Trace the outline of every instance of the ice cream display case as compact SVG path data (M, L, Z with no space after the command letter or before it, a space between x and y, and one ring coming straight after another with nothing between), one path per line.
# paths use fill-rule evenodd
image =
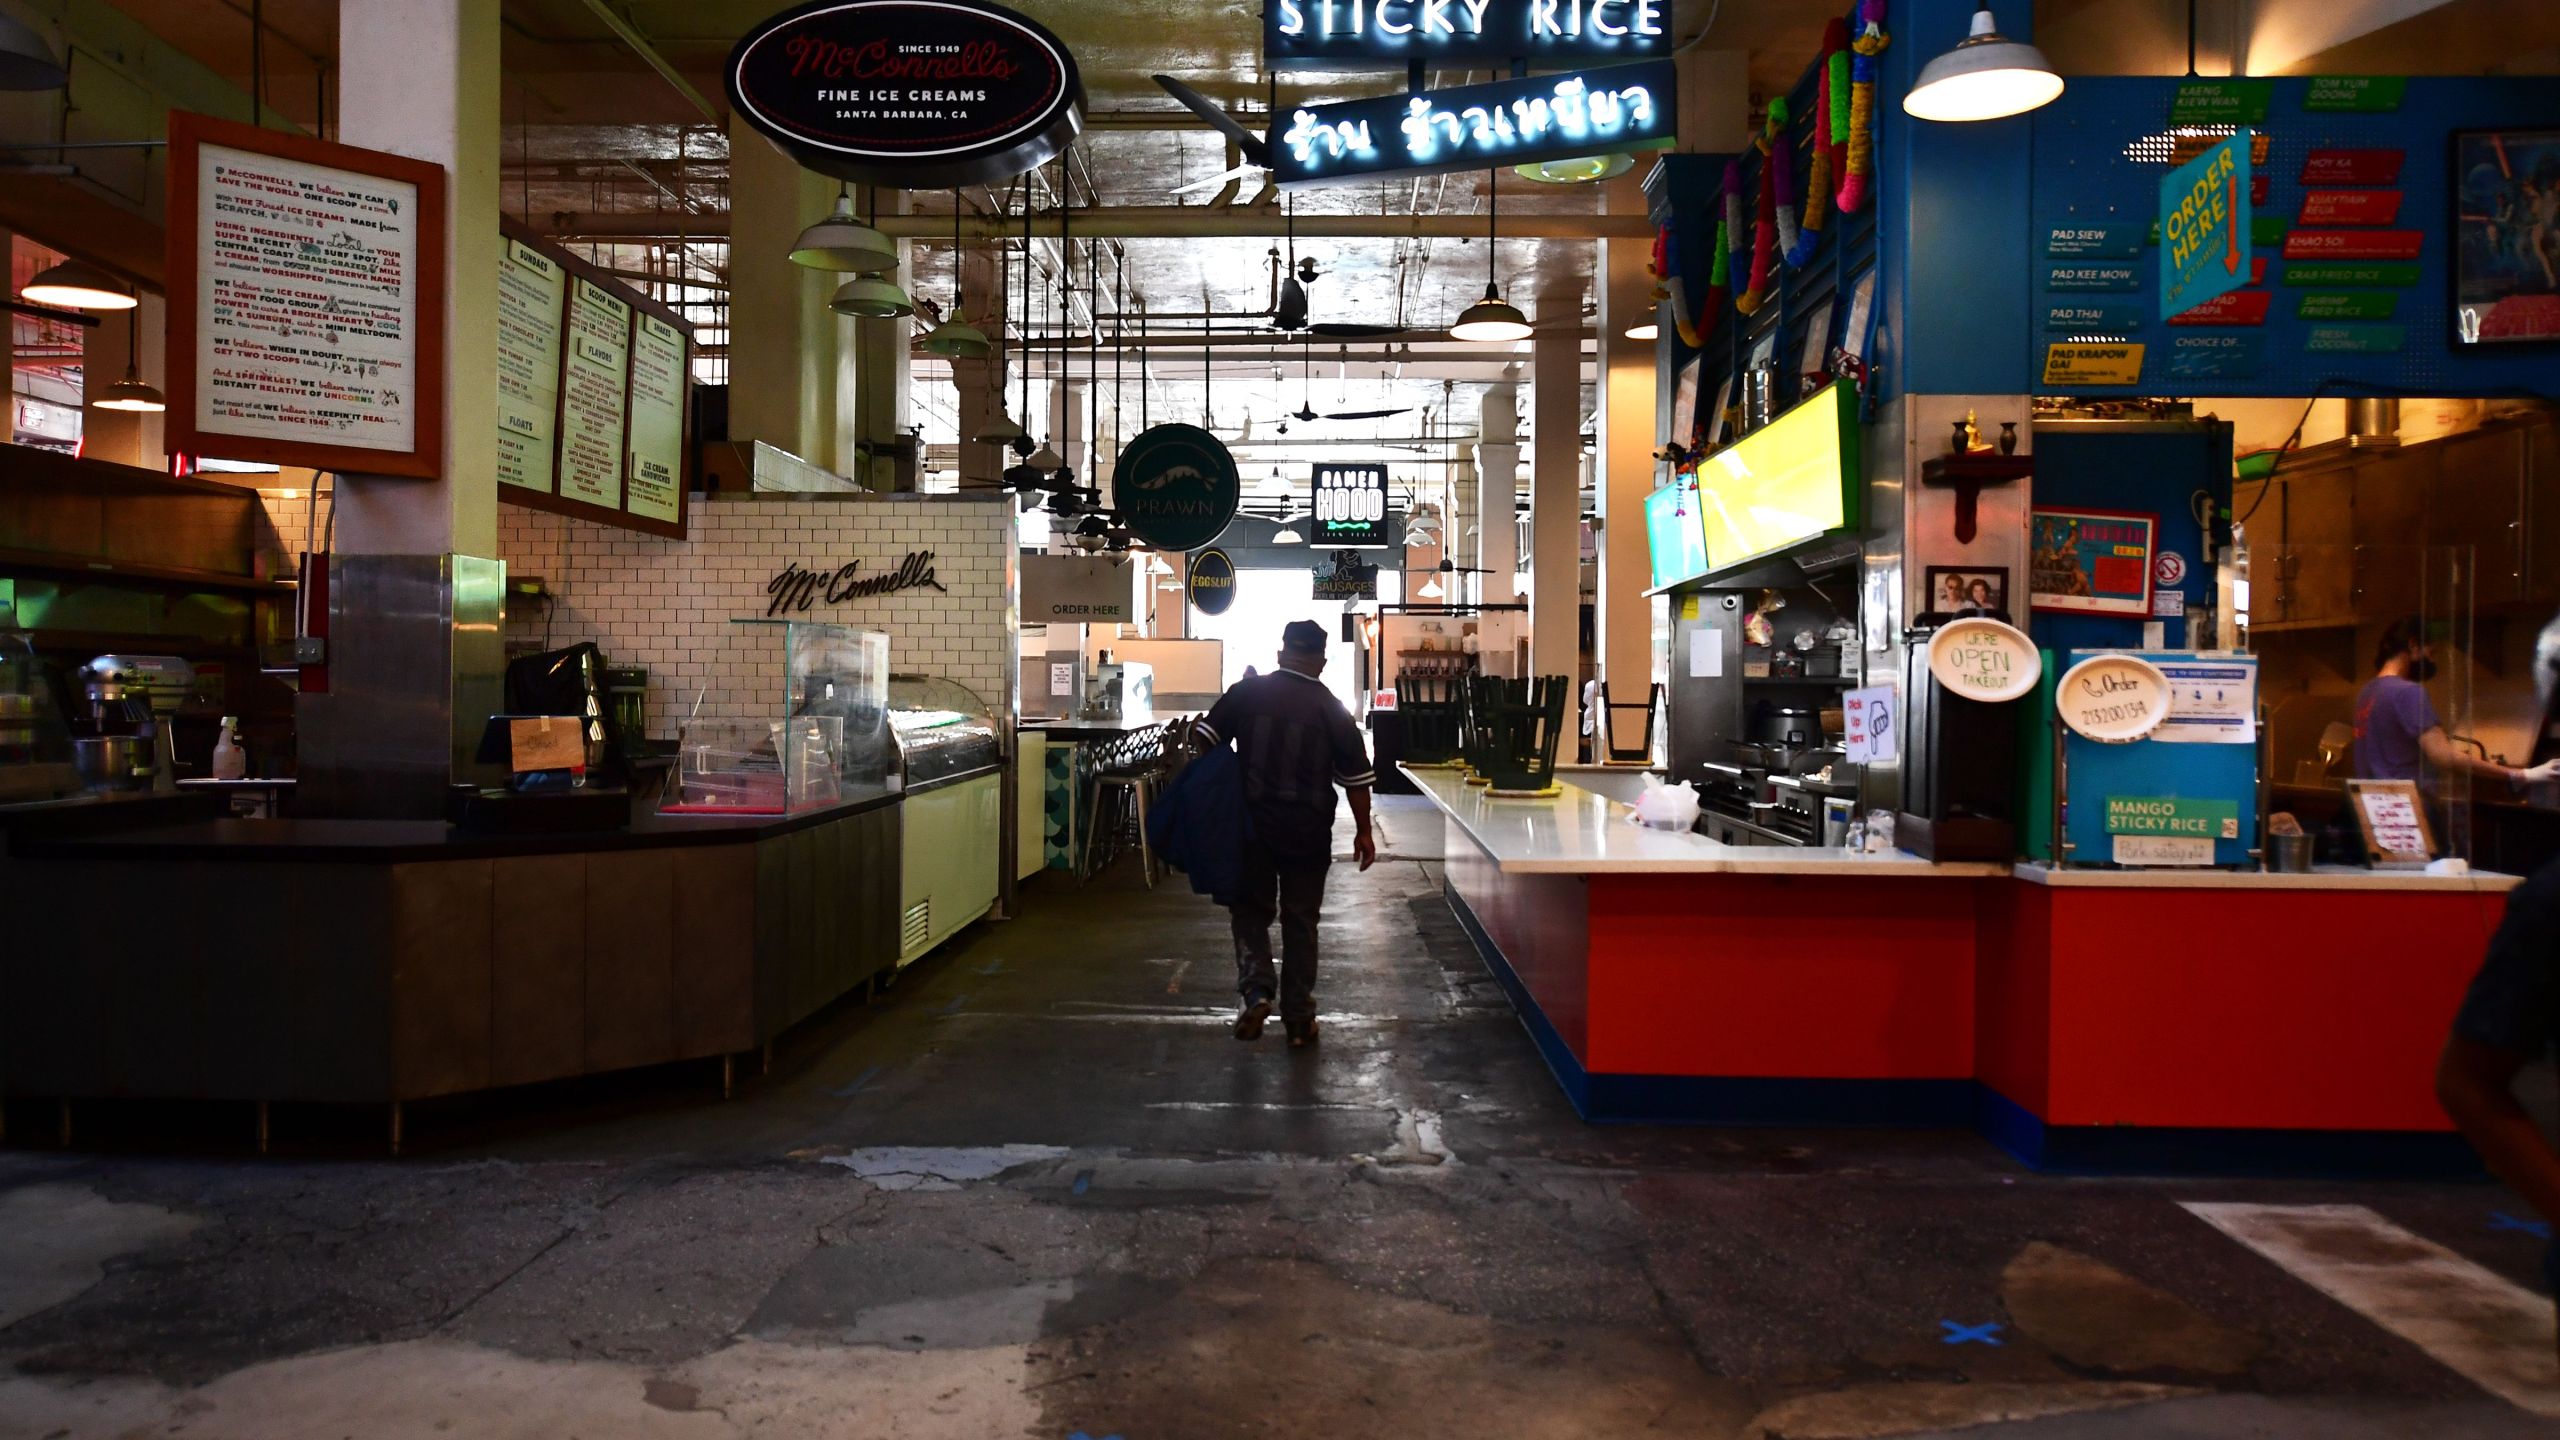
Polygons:
M1004 764L1004 729L992 706L966 686L944 678L902 673L888 678L887 717L897 745L902 789L902 899L900 965L910 963L990 909L998 897Z

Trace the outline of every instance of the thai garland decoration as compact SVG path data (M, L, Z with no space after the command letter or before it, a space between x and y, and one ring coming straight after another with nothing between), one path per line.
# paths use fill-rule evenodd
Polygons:
M1734 298L1736 310L1745 317L1755 313L1768 299L1778 242L1776 172L1780 167L1779 158L1787 152L1782 133L1785 111L1784 100L1772 101L1761 131L1751 143L1762 155L1753 205L1748 283ZM1740 201L1738 193L1727 196L1727 213L1733 225L1734 255L1741 255Z
M1882 27L1885 0L1860 0L1858 33L1849 46L1855 57L1851 63L1844 177L1836 202L1843 213L1854 213L1864 208L1872 188L1875 100L1879 56L1890 41Z
M1796 221L1796 236L1784 247L1783 260L1790 269L1803 269L1817 251L1832 201L1837 139L1847 128L1834 118L1844 119L1847 102L1847 26L1844 19L1836 17L1827 26L1816 78L1815 129L1810 175L1806 185L1800 218L1782 210L1780 216L1782 240L1790 220ZM1834 89L1835 72L1844 82ZM1787 154L1792 148L1782 144L1780 154Z

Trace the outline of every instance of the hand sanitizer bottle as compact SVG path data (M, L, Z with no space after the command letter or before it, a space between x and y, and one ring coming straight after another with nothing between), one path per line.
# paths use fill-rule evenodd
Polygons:
M212 778L219 780L239 780L247 778L247 761L245 751L239 744L236 735L237 717L224 717L211 759Z

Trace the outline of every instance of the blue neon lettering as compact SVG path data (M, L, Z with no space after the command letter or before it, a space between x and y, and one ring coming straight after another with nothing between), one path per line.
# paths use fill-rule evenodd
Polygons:
M1377 0L1376 27L1382 34L1401 36L1412 33L1414 26L1410 21L1402 23L1391 23L1388 10L1391 0Z
M1282 34L1295 37L1303 33L1305 26L1305 17L1296 0L1278 0L1280 17L1279 28Z
M1455 31L1448 19L1448 10L1451 0L1423 0L1423 9L1419 24L1426 37L1435 31L1444 35L1454 35Z
M1613 25L1604 19L1605 6L1614 3L1625 3L1625 0L1593 0L1590 13L1590 26L1595 33L1614 38L1629 34L1628 27L1622 24Z
M1533 0L1530 16L1532 34L1538 36L1557 36L1563 33L1557 25L1556 16L1558 0Z

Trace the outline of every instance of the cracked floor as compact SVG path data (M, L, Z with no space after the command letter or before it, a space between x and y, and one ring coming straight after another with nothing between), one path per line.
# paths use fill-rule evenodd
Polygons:
M1314 1054L1229 1039L1224 915L1172 888L1142 891L1126 868L1092 886L1036 885L1018 922L979 927L870 1005L844 1007L785 1039L775 1071L724 1102L698 1066L413 1112L410 1156L391 1161L323 1117L279 1113L278 1153L256 1159L207 1128L188 1141L0 1150L0 1438L111 1437L1039 1437L1706 1437L1783 1440L1938 1434L1991 1424L2002 1437L2545 1436L2555 1425L2278 1266L2186 1207L2353 1205L2491 1276L2538 1288L2539 1239L2504 1223L2517 1201L2489 1183L2178 1182L2037 1177L1969 1134L1590 1127L1575 1120L1439 897L1427 820L1399 807L1386 820L1401 853L1365 875L1338 868L1326 917L1325 1042Z

